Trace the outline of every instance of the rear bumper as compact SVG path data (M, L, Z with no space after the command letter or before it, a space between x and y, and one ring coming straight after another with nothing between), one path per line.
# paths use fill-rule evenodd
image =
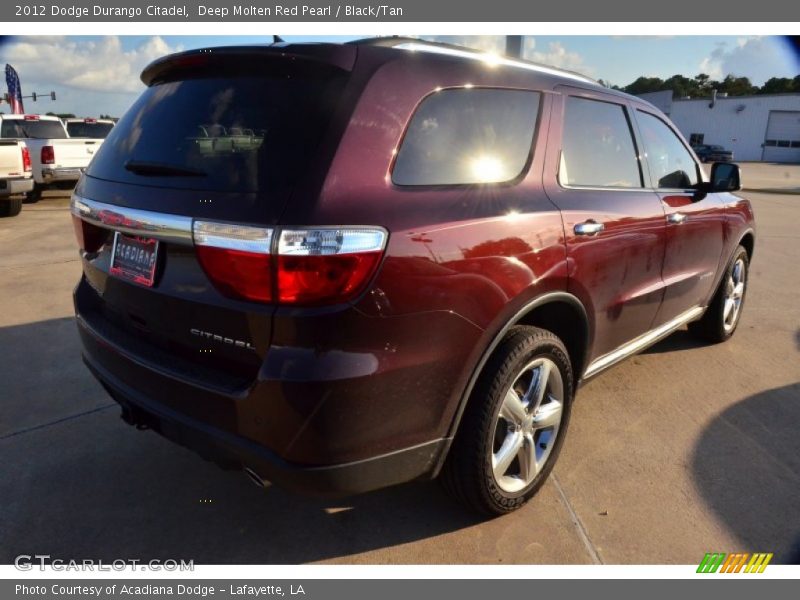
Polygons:
M12 195L28 193L33 190L33 179L29 177L27 178L19 178L13 179L9 178L5 179L0 179L0 197L6 197Z
M82 340L84 361L133 423L145 425L227 468L249 468L262 478L300 492L347 496L417 479L429 479L436 475L451 440L447 437L455 408L450 394L461 387L454 382L479 331L462 319L444 311L391 318L370 318L350 308L343 314L275 318L271 344L255 379L245 381L213 376L205 370L191 369L180 358L157 347L137 343L104 318L92 305L102 301L84 277L75 292L78 329ZM324 351L328 334L336 343L332 350ZM350 336L357 331L366 331L369 335Z
M308 494L328 496L344 496L362 493L425 477L432 472L442 452L446 450L449 440L441 439L363 460L326 466L310 467L289 463L264 447L240 436L234 435L193 419L150 401L107 371L85 354L84 363L121 407L123 419L130 424L142 428L152 429L166 438L187 448L226 469L248 468L261 478L287 489Z
M44 167L41 169L42 183L47 184L59 182L67 182L72 181L77 182L84 170L83 168L77 167Z

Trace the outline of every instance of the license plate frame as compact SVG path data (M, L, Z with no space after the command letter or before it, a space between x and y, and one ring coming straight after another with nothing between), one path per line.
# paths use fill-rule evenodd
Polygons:
M158 263L159 241L153 238L129 236L117 231L114 234L109 272L115 277L147 287L153 287Z

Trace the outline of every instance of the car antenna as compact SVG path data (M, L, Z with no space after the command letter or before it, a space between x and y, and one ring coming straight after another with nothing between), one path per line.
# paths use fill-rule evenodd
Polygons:
M286 41L278 35L273 35L273 43L275 44L279 43L283 43Z

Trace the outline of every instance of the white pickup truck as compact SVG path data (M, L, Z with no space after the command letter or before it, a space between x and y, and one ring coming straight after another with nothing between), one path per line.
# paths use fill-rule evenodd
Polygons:
M110 119L84 118L67 118L63 120L70 138L80 138L97 139L102 140L106 138L115 125L114 121Z
M30 193L33 188L33 183L31 171L32 167L29 151L24 141L12 139L0 139L0 217L18 216L22 205L22 194Z
M101 144L103 140L78 138L70 139L61 120L57 116L12 114L0 116L0 139L15 138L24 140L30 152L34 187L28 194L28 202L35 202L39 200L44 189L51 188L68 189L73 187Z

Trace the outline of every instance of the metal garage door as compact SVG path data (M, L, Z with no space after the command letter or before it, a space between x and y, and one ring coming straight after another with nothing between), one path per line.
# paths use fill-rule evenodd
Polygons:
M800 111L770 111L762 157L764 161L777 162L793 162L800 163Z

